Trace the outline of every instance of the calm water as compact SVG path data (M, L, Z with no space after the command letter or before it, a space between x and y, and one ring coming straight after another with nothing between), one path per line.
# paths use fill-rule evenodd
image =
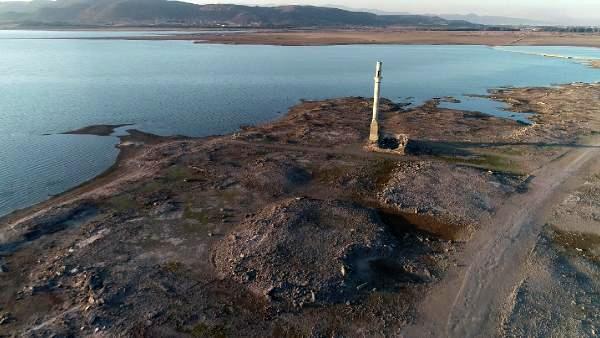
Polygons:
M462 94L485 94L487 89L502 86L537 86L579 81L600 82L600 73L572 60L549 58L531 54L517 53L480 46L364 46L296 47L197 45L188 42L162 41L72 40L18 39L19 32L0 38L0 215L41 201L96 176L112 164L117 154L115 137L60 135L44 136L95 124L134 123L136 128L163 135L180 134L195 136L228 133L243 125L271 120L302 98L315 99L343 96L371 96L375 60L384 60L383 95L397 101L410 101L417 104L433 97L454 96L464 101L460 104L450 106L506 116L512 115L490 100L465 98ZM585 50L585 54L600 58L600 50ZM570 48L565 52L580 53L578 48ZM25 31L21 37L33 34Z
M506 46L504 47L496 47L497 50L514 52L527 54L550 55L574 58L575 59L593 59L595 60L600 59L599 49L595 48L581 47L576 48L560 46L549 47L541 46L529 46L525 47L519 46Z
M223 34L237 32L234 30L222 30L215 29L211 30L187 30L183 31L173 30L131 31L124 30L122 31L99 31L95 30L71 31L63 31L59 30L51 31L25 30L0 30L0 39L62 39L85 38L108 38L133 37L163 35L186 34L200 33L207 34L215 33L216 34Z

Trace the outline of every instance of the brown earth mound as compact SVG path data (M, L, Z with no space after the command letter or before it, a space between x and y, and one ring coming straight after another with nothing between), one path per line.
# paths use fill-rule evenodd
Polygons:
M466 240L470 237L479 221L492 216L495 211L508 196L521 190L526 184L525 177L491 172L464 166L447 164L439 162L416 161L409 163L401 163L394 171L392 177L385 185L379 196L381 202L395 209L410 213L429 216L438 221L433 224L422 225L422 229L447 239L458 240Z
M337 201L323 201L308 199L291 199L267 208L258 215L248 220L215 248L215 262L219 273L247 286L251 290L275 301L282 301L296 305L315 303L322 304L343 302L360 295L360 291L378 285L388 277L399 282L418 281L430 278L429 273L415 268L413 264L391 259L397 246L395 238L388 232L375 211L349 203Z

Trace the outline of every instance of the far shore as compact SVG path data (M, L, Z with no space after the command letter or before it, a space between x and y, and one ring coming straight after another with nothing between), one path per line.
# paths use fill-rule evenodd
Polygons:
M41 28L39 30L68 31L176 31L179 34L150 35L142 36L92 37L72 38L76 39L145 40L168 40L191 41L196 43L219 44L297 46L317 46L371 44L426 45L477 45L500 46L551 46L600 47L600 33L573 33L522 31L424 31L402 28L362 29L253 29L243 28L239 29L227 28L185 28L179 29L171 27L167 28L151 27L108 27L106 28L83 28L79 29Z
M350 30L314 31L255 32L226 34L203 34L195 35L196 43L250 44L257 44L295 46L343 45L352 44L396 44L415 45L419 44L432 45L450 44L455 45L479 45L502 46L516 45L523 46L573 46L600 47L600 35L594 34L561 33L539 32L488 32L454 31L422 31L400 30L372 30L366 31Z

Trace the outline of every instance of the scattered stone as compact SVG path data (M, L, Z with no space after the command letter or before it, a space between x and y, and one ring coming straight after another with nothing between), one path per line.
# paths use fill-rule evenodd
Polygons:
M9 323L11 319L11 313L7 312L0 312L0 326Z
M219 273L247 286L258 293L268 295L273 299L282 300L291 304L298 304L316 301L317 293L320 303L342 303L350 297L358 297L357 286L369 281L379 279L369 262L395 255L391 244L395 239L381 222L375 211L344 202L307 199L298 200L294 198L266 208L254 218L246 219L233 234L214 246L215 263ZM347 230L354 227L354 233ZM332 270L333 266L341 266Z

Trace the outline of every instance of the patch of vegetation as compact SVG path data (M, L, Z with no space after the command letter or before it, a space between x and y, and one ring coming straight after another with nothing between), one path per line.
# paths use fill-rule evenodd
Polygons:
M498 155L488 154L484 154L471 157L450 157L446 156L440 157L445 161L456 164L460 164L477 168L487 170L506 173L514 175L524 175L520 167L514 161Z
M600 236L593 234L563 231L553 227L551 237L554 243L566 249L568 254L580 256L584 256L596 262L600 262L600 255L597 254L600 249Z
M398 163L397 161L389 159L382 159L384 160L379 160L370 166L370 172L374 180L377 187L381 187L387 183L390 179L393 172L397 167Z
M139 243L142 249L147 250L151 250L155 248L159 247L163 245L163 243L160 239L160 238L149 236L147 236L142 239Z
M348 168L342 167L327 167L321 170L321 168L314 170L316 179L318 182L325 183L329 183L338 181L348 173Z
M138 207L137 203L132 195L128 194L122 194L110 198L106 203L113 209L120 212L124 212L136 209Z
M508 146L510 147L506 147L498 148L497 151L502 154L506 155L517 156L521 156L526 155L528 151L524 147Z
M185 166L178 165L174 165L172 166L166 170L166 173L165 178L169 181L173 182L178 181L182 181L189 178L194 175L191 169Z
M185 219L197 221L200 226L197 224L187 223L183 223L183 227L186 232L195 233L193 232L207 231L206 227L210 221L210 217L209 212L202 208L200 211L195 211L193 207L189 204L185 207L183 216Z
M179 272L183 270L185 266L184 263L172 261L174 262L169 262L164 265L163 268L167 271L172 272L170 273L175 273Z
M277 322L273 327L271 336L274 337L298 338L306 337L310 335L304 334L296 328L291 326L290 324L286 323Z
M230 204L235 204L237 196L238 195L237 192L230 190L224 190L220 192L220 196L223 203L223 204L227 204L232 205ZM226 205L221 205L222 207L226 207Z
M160 182L155 181L151 181L151 182L145 184L139 188L139 192L144 193L146 194L155 192L160 190L164 187L163 186Z
M220 325L212 326L202 323L200 323L193 327L189 332L191 336L196 337L224 338L228 337L227 336L225 327Z

